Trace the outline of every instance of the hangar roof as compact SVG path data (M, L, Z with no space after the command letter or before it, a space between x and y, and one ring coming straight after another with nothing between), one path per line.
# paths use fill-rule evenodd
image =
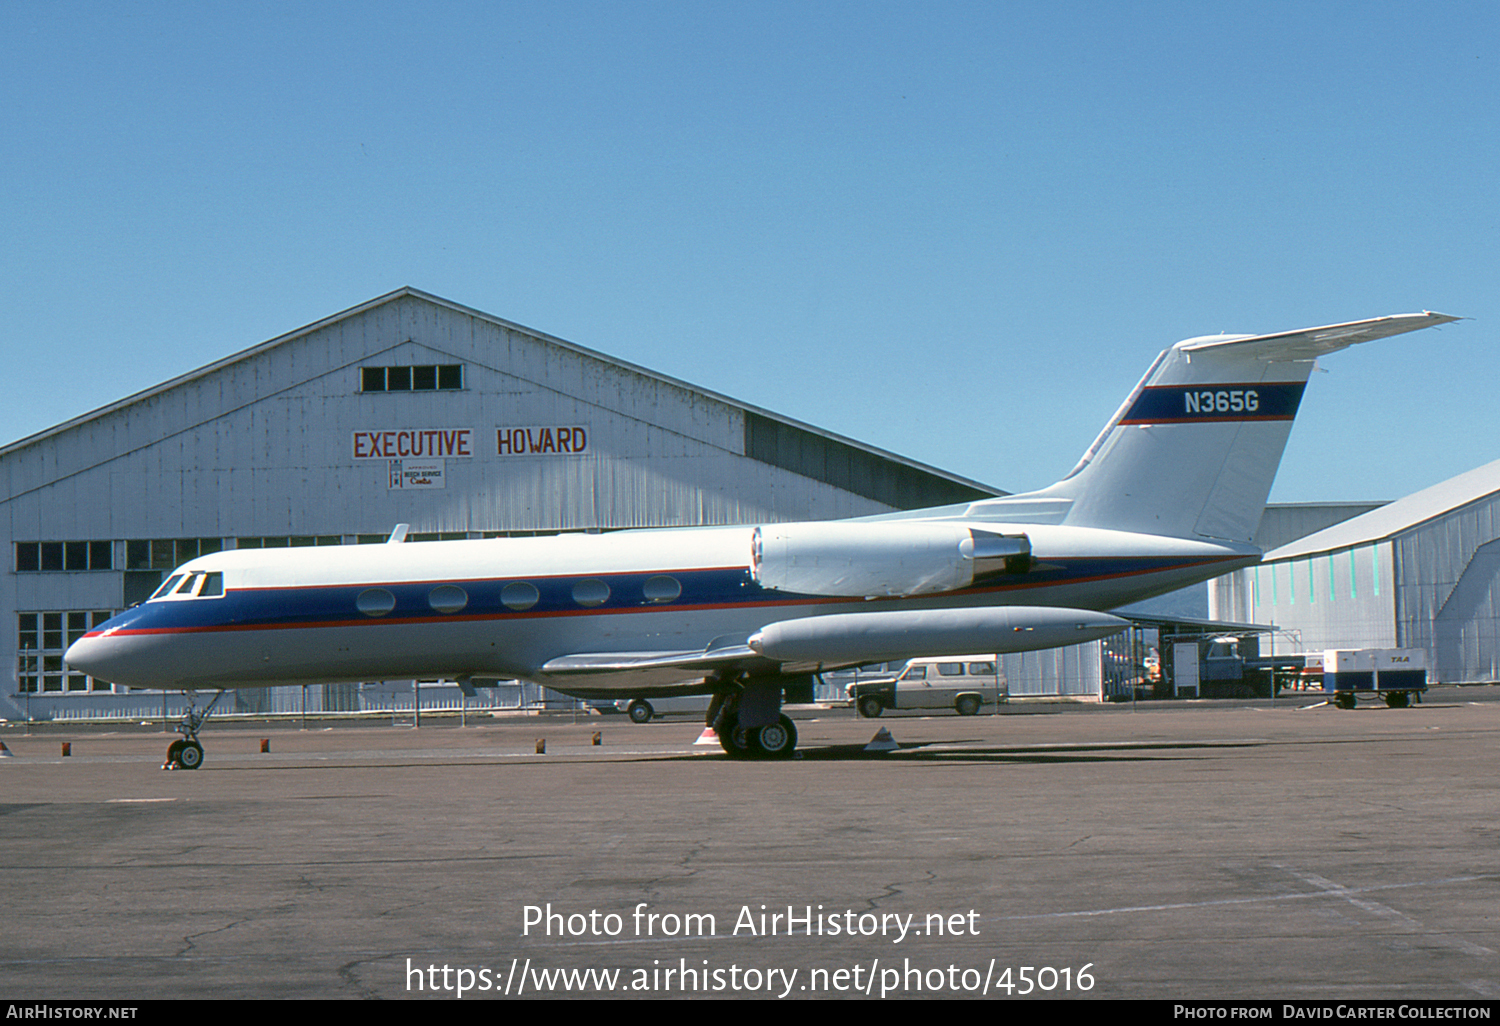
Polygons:
M747 424L746 456L813 477L798 464L812 461L812 456L802 456L803 450L834 448L860 453L866 458L901 468L906 480L922 479L950 493L943 502L967 501L1008 494L1001 490L768 411L547 334L412 288L405 287L246 349L0 448L0 459L80 426L204 377L229 366L259 356L276 347L372 309L408 296L524 334L543 342L638 375L673 385L745 412Z
M1265 560L1275 561L1340 550L1387 539L1500 491L1500 459L1363 514L1270 551Z

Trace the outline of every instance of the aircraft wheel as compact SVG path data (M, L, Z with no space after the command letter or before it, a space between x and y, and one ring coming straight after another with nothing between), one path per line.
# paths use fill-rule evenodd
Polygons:
M966 716L976 715L979 711L981 704L979 699L973 696L960 696L956 701L955 707L959 715Z
M749 729L738 726L738 716L732 713L721 716L716 730L722 750L732 758L744 758L752 755L752 747Z
M1393 709L1404 708L1408 707L1410 698L1409 694L1405 692L1393 692L1385 695L1384 698L1388 707Z
M778 723L764 726L752 732L753 738L752 743L756 754L768 758L790 758L795 750L797 742L797 733L794 725L788 716L782 714L779 719Z
M861 698L858 705L859 711L862 716L869 718L878 718L884 710L884 706L880 699L872 695Z
M204 753L200 744L195 741L181 742L182 746L176 761L183 770L193 770L198 768L202 765L204 758Z
M643 700L635 700L628 706L627 713L632 722L639 724L647 723L653 718L654 710L650 703Z
M180 739L169 744L163 769L164 768L180 765L182 751L187 742Z

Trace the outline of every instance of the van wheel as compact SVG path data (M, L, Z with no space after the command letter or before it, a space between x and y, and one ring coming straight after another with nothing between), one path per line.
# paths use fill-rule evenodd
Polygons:
M884 710L884 706L880 699L874 696L865 696L859 700L859 710L862 716L869 718L878 718Z
M654 709L648 702L641 700L635 700L627 707L627 714L633 723L644 724L653 719Z
M959 696L955 703L955 707L959 715L970 716L977 714L979 711L981 703L977 697L970 695Z

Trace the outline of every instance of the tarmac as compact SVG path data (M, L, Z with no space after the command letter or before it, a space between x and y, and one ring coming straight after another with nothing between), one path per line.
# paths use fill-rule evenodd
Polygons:
M1497 999L1500 988L1500 688L1438 688L1414 708L1336 710L1312 700L1009 705L999 715L857 718L849 709L796 710L800 757L782 762L737 761L695 742L702 726L688 717L635 725L622 716L434 719L420 726L208 723L203 769L163 773L161 727L5 725L0 735L13 757L0 758L0 990L17 1001L263 998L787 997L1324 1001ZM885 754L863 749L882 726L901 747Z

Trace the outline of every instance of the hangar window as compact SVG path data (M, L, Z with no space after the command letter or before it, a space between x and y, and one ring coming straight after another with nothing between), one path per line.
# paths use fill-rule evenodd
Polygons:
M199 556L222 551L222 538L189 538L185 539L166 539L132 540L126 542L126 570L169 570Z
M17 572L57 571L70 570L113 570L113 543L109 541L70 541L66 542L15 542L15 567Z
M342 544L343 539L341 535L333 536L291 536L245 537L236 539L236 549L296 547L304 547Z
M91 611L18 612L17 679L19 693L38 693L107 692L112 690L112 684L91 678L66 666L62 657L67 647L80 638L89 630L102 624L113 615L109 610Z
M415 365L360 368L360 392L393 392L459 390L463 389L464 369L462 364L445 365Z

